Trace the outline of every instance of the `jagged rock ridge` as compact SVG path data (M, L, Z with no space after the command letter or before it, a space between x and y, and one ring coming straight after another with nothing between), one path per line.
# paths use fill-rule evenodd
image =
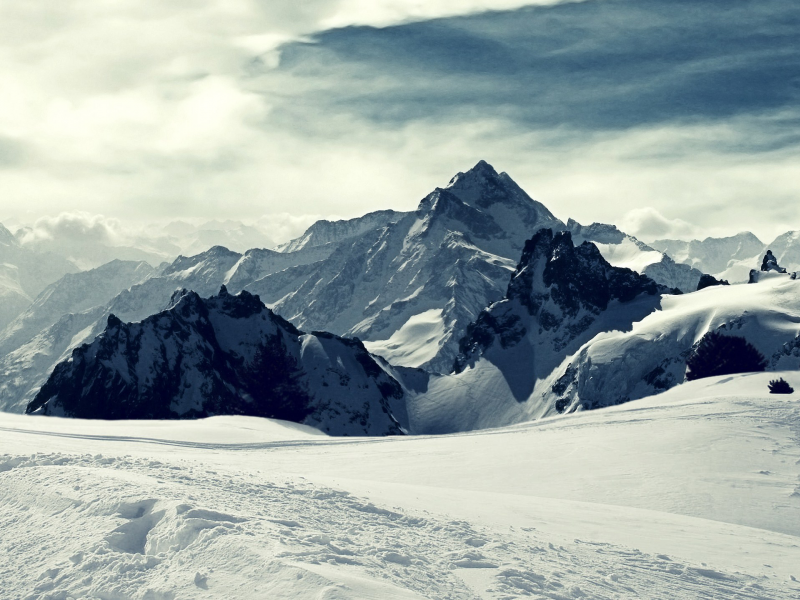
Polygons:
M542 229L528 241L502 300L493 303L478 316L460 343L460 352L454 362L454 373L430 378L424 394L412 397L409 404L409 417L412 430L421 433L442 433L499 426L537 418L565 410L555 396L541 393L552 373L584 344L610 330L629 330L635 322L657 309L662 301L662 294L673 291L632 270L612 266L603 257L595 245L589 242L574 246L570 232Z
M658 283L671 288L677 288L686 293L696 290L703 273L689 265L676 262L671 256L644 243L632 236L626 234L613 225L597 223L585 226L572 219L568 219L567 228L572 234L576 245L586 240L595 243L606 260L614 266L629 268L646 275Z
M160 419L193 418L225 414L237 414L283 419L308 424L337 435L382 435L402 433L404 417L402 388L358 342L323 333L305 334L265 307L258 297L243 291L234 297L223 287L218 295L204 300L196 292L177 292L171 307L138 323L125 323L110 314L105 331L92 342L74 350L71 357L57 366L26 412L85 418L120 419Z
M626 303L641 295L653 296L664 293L680 293L679 291L661 286L648 277L628 269L610 266L593 243L583 242L579 247L573 244L570 232L554 232L550 229L542 229L526 244L519 263L511 279L505 299L492 305L481 313L475 323L470 326L468 335L460 341L460 352L455 364L455 371L459 372L483 354L496 340L504 349L519 343L531 329L531 335L549 338L554 352L559 353L590 328L600 314L607 309L612 301ZM524 306L524 313L518 309Z

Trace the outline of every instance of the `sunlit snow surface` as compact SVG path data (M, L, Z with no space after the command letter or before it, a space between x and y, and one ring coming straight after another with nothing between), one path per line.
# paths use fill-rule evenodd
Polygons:
M800 373L785 372L710 379L683 385L661 395L612 408L492 430L437 437L335 439L290 423L226 416L191 422L95 422L0 414L0 573L3 598L111 598L118 599L237 598L800 598L800 392L784 396L766 394L768 380L781 375L800 390Z
M389 339L385 340L363 343L368 351L384 358L394 365L406 367L418 367L433 359L439 351L447 334L444 322L442 309L431 309L409 318Z

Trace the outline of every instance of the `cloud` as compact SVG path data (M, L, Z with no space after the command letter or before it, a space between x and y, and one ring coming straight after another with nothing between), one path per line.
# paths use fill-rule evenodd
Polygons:
M537 7L412 23L387 28L351 27L319 33L310 43L296 43L285 47L277 81L290 96L296 88L302 100L276 107L286 112L315 110L348 111L385 125L421 118L463 119L482 113L504 116L526 127L572 127L583 130L621 129L666 122L717 119L795 106L800 92L800 50L795 41L800 23L800 8L794 0L769 0L721 5L718 0L692 1L690 17L670 0L619 0Z
M30 222L66 208L138 221L188 217L250 219L283 214L356 216L379 208L413 209L424 194L483 157L510 174L564 219L613 221L643 205L701 226L774 228L799 216L794 172L800 152L800 114L797 110L798 50L795 41L800 9L793 0L726 3L710 0L676 3L665 0L590 0L578 3L527 2L512 0L383 0L235 1L65 0L46 12L13 2L0 4L0 189L4 190L0 215ZM289 236L299 234L307 222L271 217L270 227ZM131 236L110 225L104 235Z
M622 218L620 226L623 231L643 240L650 241L658 239L689 239L696 235L697 229L687 222L680 219L668 219L653 207L644 207L631 210Z
M93 215L83 212L63 212L57 216L47 216L37 219L32 226L24 230L20 239L21 244L38 244L44 242L56 241L67 244L92 244L119 245L125 236L120 222L116 219L107 218L102 215Z

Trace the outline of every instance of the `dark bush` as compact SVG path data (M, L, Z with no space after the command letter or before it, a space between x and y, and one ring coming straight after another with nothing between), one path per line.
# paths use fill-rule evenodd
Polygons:
M782 378L776 380L771 380L768 385L770 393L777 394L790 394L794 392L794 389Z
M701 340L687 361L687 380L695 380L708 377L741 373L765 371L766 366L766 359L755 348L742 337L736 336L727 336L717 332L708 332Z

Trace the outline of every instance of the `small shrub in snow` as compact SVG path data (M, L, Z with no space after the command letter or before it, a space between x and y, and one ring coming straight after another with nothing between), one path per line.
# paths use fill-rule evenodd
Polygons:
M768 385L770 393L777 394L790 394L794 392L794 389L782 378L776 380L771 380Z
M708 332L701 340L687 361L688 369L686 375L687 380L695 380L708 377L733 374L764 371L766 367L766 360L760 352L742 337L736 336L727 336L717 332Z

